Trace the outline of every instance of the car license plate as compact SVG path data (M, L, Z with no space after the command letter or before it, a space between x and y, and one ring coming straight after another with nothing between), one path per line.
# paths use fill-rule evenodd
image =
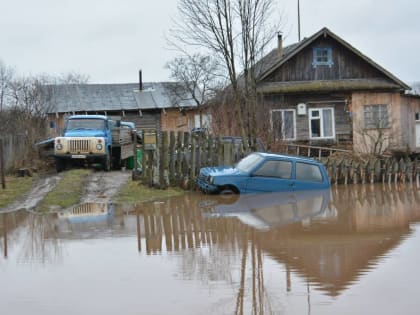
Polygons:
M82 159L86 158L86 155L72 155L71 157L75 159Z

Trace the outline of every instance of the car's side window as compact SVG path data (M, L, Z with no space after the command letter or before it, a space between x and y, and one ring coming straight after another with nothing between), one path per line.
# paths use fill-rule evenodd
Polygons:
M296 178L297 180L301 180L315 182L322 182L322 174L320 169L318 165L314 165L306 163L298 162L296 164Z
M272 160L270 161L266 161L259 169L254 172L254 176L271 177L275 177L285 179L291 179L292 162L288 161L284 161L278 160L276 161Z

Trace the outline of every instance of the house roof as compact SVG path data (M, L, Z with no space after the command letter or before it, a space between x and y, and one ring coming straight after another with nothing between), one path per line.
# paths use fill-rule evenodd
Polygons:
M185 107L197 107L197 105L186 91L182 97L175 97L172 91L176 87L179 92L180 83L171 82L161 82L157 83L143 83L143 89L139 91L139 83L119 84L81 84L59 85L50 85L46 87L48 107L47 113L63 113L70 112L99 111L139 110L162 109Z
M299 42L283 48L282 58L279 58L278 50L277 48L273 49L270 53L263 57L259 63L257 72L260 82L308 46L321 36L329 36L354 53L382 73L392 81L401 89L410 90L410 87L391 73L385 69L338 36L325 27L310 37L306 38Z

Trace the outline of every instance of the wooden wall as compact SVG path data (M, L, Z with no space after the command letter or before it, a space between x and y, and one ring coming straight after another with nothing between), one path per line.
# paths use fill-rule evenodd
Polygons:
M366 130L364 127L364 105L388 105L388 112L390 127L381 130L386 147L393 151L408 151L409 143L409 132L406 127L407 126L407 122L405 118L402 99L400 94L389 92L385 93L361 92L354 92L352 95L352 101L351 103L353 115L353 147L356 152L366 153L370 153L374 141L379 137L376 129Z
M195 111L179 111L179 109L169 109L161 114L161 125L162 131L181 131L186 132L191 130L194 126L194 115Z
M264 80L266 82L310 81L317 80L337 80L344 79L383 78L390 80L376 69L360 57L328 36L327 38L320 38L306 48L288 61L278 70ZM313 47L332 47L332 56L334 64L331 67L327 66L321 66L313 67Z
M265 102L268 104L269 110L274 109L292 109L296 110L296 128L297 142L309 142L321 145L336 143L351 143L352 139L352 125L349 112L348 113L349 105L346 100L350 99L350 94L332 95L327 94L323 95L311 95L273 95L267 96ZM309 108L334 108L335 124L335 139L315 140L310 140L309 125ZM307 104L307 115L297 115L297 104L302 103Z

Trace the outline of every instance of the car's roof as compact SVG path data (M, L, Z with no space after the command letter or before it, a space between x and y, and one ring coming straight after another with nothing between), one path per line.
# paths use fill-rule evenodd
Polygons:
M307 158L299 156L288 155L284 154L280 154L261 152L255 152L255 153L267 158L280 158L293 159L297 161L313 163L319 164L323 164L317 160L311 158Z

